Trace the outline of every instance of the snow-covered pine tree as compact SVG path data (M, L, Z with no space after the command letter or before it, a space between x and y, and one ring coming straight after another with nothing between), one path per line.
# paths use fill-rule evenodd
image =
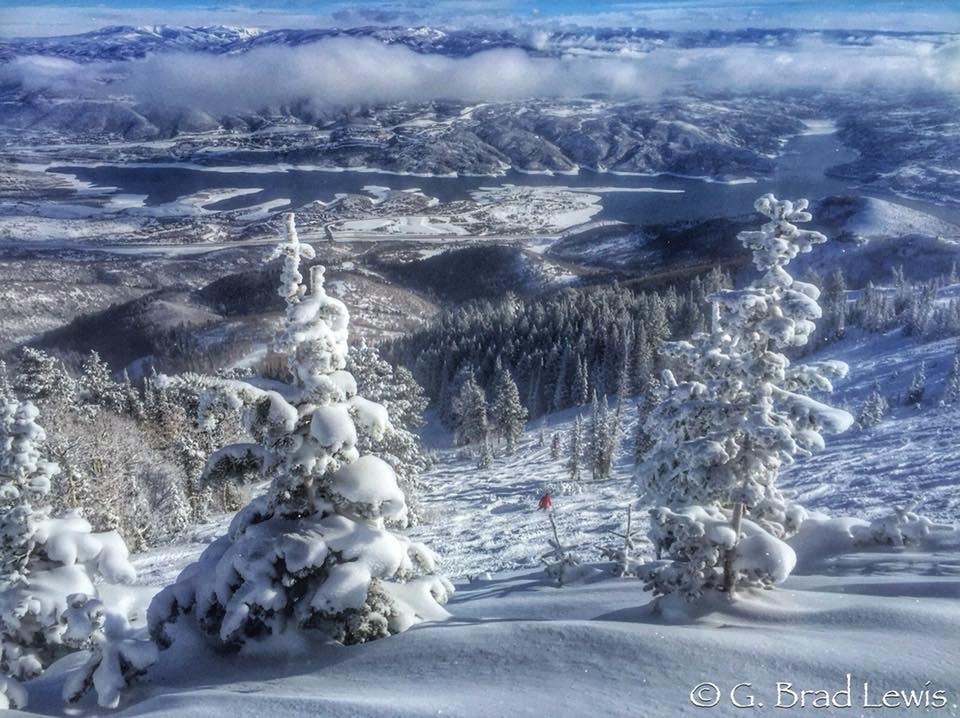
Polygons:
M492 442L488 433L481 441L477 461L477 468L481 470L486 470L492 466L493 460Z
M2 483L0 494L0 589L26 580L27 565L35 548L37 525L48 518L46 508L38 503L43 501L50 490L51 479L59 472L59 467L43 458L40 453L40 444L46 438L43 430L36 422L38 412L32 403L19 401L9 393L4 394L0 408L0 452L0 479Z
M945 384L943 399L944 404L953 405L960 403L960 346L954 354L952 365Z
M141 477L147 495L148 503L155 515L149 526L150 542L155 544L164 539L168 539L182 532L192 523L193 513L185 487L178 483L171 468L163 465L146 466Z
M174 640L172 625L185 616L214 644L231 647L293 629L316 630L320 635L349 645L401 632L421 620L444 618L442 606L453 587L435 572L435 557L429 549L387 528L386 520L401 520L408 509L390 465L373 455L361 455L357 448L357 430L380 435L390 422L386 409L357 395L355 380L346 370L349 313L344 305L324 292L322 266L312 268L310 294L300 282L300 258L314 255L297 237L292 214L287 217L287 238L276 253L285 258L280 292L287 302L286 317L273 349L287 357L291 381L215 380L209 401L225 400L243 408L246 426L254 442L228 446L210 457L213 464L231 457L243 466L253 461L270 488L236 514L227 534L217 540L169 586L156 595L149 609L151 632L162 647Z
M923 399L925 393L926 383L926 371L925 362L922 361L913 376L906 395L906 404L912 406L919 406Z
M8 676L0 675L0 710L22 709L26 707L28 703L28 695L24 686L15 678Z
M117 413L122 413L127 403L124 386L116 382L112 379L109 367L100 357L96 351L91 351L82 363L81 374L78 383L78 399L80 406L89 411L95 411L101 408Z
M586 404L589 399L589 382L588 378L589 374L585 359L575 360L575 368L573 380L573 386L571 394L573 405L580 406Z
M655 446L655 440L647 421L651 412L663 396L662 385L659 381L651 380L637 405L637 420L634 430L634 463L638 465L643 462L648 452Z
M818 332L821 338L825 342L842 339L846 332L848 313L846 296L847 286L846 278L841 268L828 275L820 301L823 308L823 320Z
M241 433L239 409L236 405L214 406L208 402L200 400L208 394L209 378L194 374L186 373L178 376L176 383L156 376L146 379L145 392L145 410L148 418L183 472L182 489L190 508L191 523L200 523L207 519L211 510L215 508L225 511L237 511L244 503L238 485L231 480L218 481L216 476L205 474L207 459L210 453L236 440Z
M593 478L597 478L598 466L598 448L602 443L604 439L604 433L606 429L606 417L601 417L599 402L596 389L594 389L591 396L590 422L588 426L588 439L586 449L589 467Z
M61 361L38 349L27 347L22 350L14 382L14 387L18 396L25 400L35 402L43 400L51 400L68 404L72 402L76 388L74 380L70 377Z
M423 414L428 404L423 389L406 368L393 366L382 358L375 348L362 343L349 351L347 369L357 380L358 394L384 406L390 417L389 426L376 438L369 434L359 434L357 448L362 453L371 453L386 461L394 469L399 486L404 493L408 504L408 523L416 523L418 519L416 493L421 484L420 477L432 464L417 433L423 424Z
M570 451L567 466L571 481L579 481L581 478L581 466L583 458L585 446L585 439L582 419L578 414L575 419L569 442Z
M605 448L605 461L607 478L612 470L617 453L619 450L622 437L623 403L618 401L615 411L608 411L608 429L607 433L608 439Z
M936 293L933 285L923 285L916 289L910 288L904 311L904 334L920 338L925 336L929 331L934 311Z
M453 400L453 408L455 435L459 445L479 444L486 438L489 429L488 408L485 392L471 371Z
M521 405L518 387L509 372L501 367L495 378L491 411L492 424L498 436L506 441L506 449L508 454L514 453L516 449L518 440L522 437L527 417L527 410Z
M68 596L68 609L64 612L62 620L66 627L63 637L65 645L87 652L87 660L64 682L62 696L67 703L75 702L90 690L95 688L99 707L113 709L118 706L122 690L133 680L144 673L158 659L158 648L155 643L131 627L126 617L115 612L108 612L100 600L80 592Z
M554 432L551 436L550 455L552 460L557 461L561 458L562 444L561 436L559 432Z
M655 366L656 362L654 346L648 336L645 323L640 323L635 331L634 348L632 353L633 369L632 387L635 394L644 394L655 379Z
M882 422L888 411L889 407L888 403L881 390L879 381L875 381L872 389L865 400L857 418L857 423L860 428L864 429L868 429L878 425Z
M820 315L817 287L794 280L784 267L797 255L826 240L825 235L796 227L795 223L810 221L806 200L782 201L769 194L757 199L756 210L770 219L759 231L742 231L737 238L753 253L753 262L762 275L745 289L713 292L711 331L663 345L665 396L647 421L656 444L637 471L644 493L654 504L651 539L664 560L649 566L645 575L648 588L659 594L676 592L696 598L705 588L723 588L731 592L738 581L766 585L782 581L792 570L796 557L780 538L794 531L804 516L803 509L787 500L776 485L781 466L822 447L822 434L844 431L854 422L850 415L808 397L810 390L831 391L830 377L846 374L846 366L836 361L793 366L784 352L806 345Z
M14 393L8 369L6 362L0 359L0 401L5 401L11 399L14 395Z
M569 368L573 358L568 346L559 363L559 370L555 382L554 391L551 403L551 407L553 411L560 411L568 406L572 384L569 374ZM498 358L497 365L495 369L495 382L499 381L503 369Z
M124 400L124 412L139 421L143 421L146 417L146 413L142 396L138 388L134 386L126 369L124 369L121 384Z
M61 518L51 518L46 502L52 480L59 472L59 467L45 458L43 448L46 433L37 422L39 414L32 402L20 402L8 394L0 407L0 671L7 676L7 689L18 681L38 676L49 664L76 649L65 638L64 619L70 593L83 593L96 598L101 581L126 582L135 577L124 542L115 532L92 533L90 525L76 514L67 514ZM26 695L20 690L14 700L22 707Z
M603 480L609 478L612 468L614 454L618 443L619 425L618 417L610 412L606 396L599 403L595 392L592 401L590 432L590 466L593 480Z

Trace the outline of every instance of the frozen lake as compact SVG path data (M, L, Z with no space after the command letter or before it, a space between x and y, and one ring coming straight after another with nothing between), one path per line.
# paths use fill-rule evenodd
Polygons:
M603 211L595 219L619 220L633 224L641 224L737 215L750 212L755 197L769 191L785 197L814 197L856 191L853 182L826 176L826 169L855 159L856 153L839 142L834 134L807 134L790 139L771 176L726 183L670 175L642 176L583 171L577 175L541 175L512 171L501 177L425 177L365 171L343 171L273 168L269 165L226 168L167 165L145 165L55 166L50 171L68 173L100 187L116 187L121 193L145 196L146 205L166 204L191 193L228 188L250 189L254 191L208 205L212 210L238 209L277 200L289 200L293 208L315 200L330 201L338 193L360 193L370 184L395 189L418 189L445 202L469 197L470 190L505 184L578 188L603 195Z

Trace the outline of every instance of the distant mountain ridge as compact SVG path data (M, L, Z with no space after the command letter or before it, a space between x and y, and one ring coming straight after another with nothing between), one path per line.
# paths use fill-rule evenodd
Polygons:
M520 49L536 56L559 56L567 54L621 55L628 52L643 53L666 47L682 48L711 48L742 44L791 47L805 37L817 37L839 45L871 45L881 38L909 37L938 38L945 43L956 36L916 32L780 29L747 28L735 30L667 31L638 28L581 28L551 31L520 27L516 30L446 29L425 26L411 27L368 27L260 30L256 28L218 25L193 27L187 26L157 25L153 26L111 26L78 35L0 39L0 63L19 56L34 55L63 58L79 62L132 60L160 52L203 52L215 54L242 53L255 48L273 45L297 46L337 37L371 38L389 45L401 45L419 53L452 56L467 56L486 50L505 48Z

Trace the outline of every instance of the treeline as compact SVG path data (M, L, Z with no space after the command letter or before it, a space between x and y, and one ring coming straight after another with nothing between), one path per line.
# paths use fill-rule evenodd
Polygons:
M509 294L497 301L476 301L441 313L428 328L393 342L383 350L392 361L409 367L448 426L456 429L458 400L464 384L473 379L494 400L498 374L504 370L511 376L529 418L589 403L592 396L643 394L656 376L656 356L659 343L704 329L709 312L706 296L715 290L731 286L730 276L717 268L704 276L694 278L684 290L673 286L660 291L637 292L619 285L589 289L569 289L545 297L521 298Z
M812 348L844 337L849 328L857 328L870 333L884 333L900 328L906 335L924 339L941 338L960 334L960 296L954 294L944 295L945 287L956 286L960 289L960 274L955 263L949 272L926 281L913 281L907 278L903 266L894 267L891 272L890 284L880 285L870 282L860 290L851 290L843 270L837 270L824 279L813 276L808 280L823 287L820 302L823 312Z
M239 411L213 412L200 407L211 380L244 378L249 371L221 370L210 376L187 372L162 379L153 371L134 384L125 373L118 374L93 350L74 366L42 350L30 347L23 349L10 369L0 360L0 383L20 400L33 402L40 411L46 432L46 451L62 470L49 498L55 512L78 509L95 531L117 530L131 549L138 550L155 545L216 513L237 511L245 500L245 491L232 482L222 481L206 467L208 455L243 436ZM409 522L419 520L415 497L420 475L431 463L417 435L427 400L409 372L386 363L373 348L360 345L350 352L349 367L361 388L390 411L392 424L377 440L361 439L361 448L389 461L410 501Z
M54 510L79 509L95 531L117 530L131 549L140 549L159 542L218 511L236 511L242 504L242 497L234 485L215 486L201 481L207 454L240 435L239 415L225 416L216 422L198 422L199 387L193 392L187 382L168 387L151 375L134 385L124 373L119 381L96 352L89 352L77 370L70 369L62 360L36 348L25 348L10 372L0 361L0 378L20 400L33 402L41 411L47 435L46 451L62 470L50 498Z

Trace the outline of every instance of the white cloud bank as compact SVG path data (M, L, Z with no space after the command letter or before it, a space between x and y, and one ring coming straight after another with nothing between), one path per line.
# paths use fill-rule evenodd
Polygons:
M593 93L642 98L682 89L743 91L841 89L960 91L960 41L876 36L870 45L839 45L814 34L787 48L752 45L689 49L661 48L650 53L600 57L544 58L516 49L487 51L464 58L419 54L401 46L388 46L371 39L335 38L300 47L270 46L235 55L167 53L129 62L80 64L51 58L23 57L0 67L0 82L18 82L31 89L51 88L61 96L105 97L125 94L146 105L184 106L216 113L239 112L305 101L316 108L437 99L490 101L545 97L574 97Z

